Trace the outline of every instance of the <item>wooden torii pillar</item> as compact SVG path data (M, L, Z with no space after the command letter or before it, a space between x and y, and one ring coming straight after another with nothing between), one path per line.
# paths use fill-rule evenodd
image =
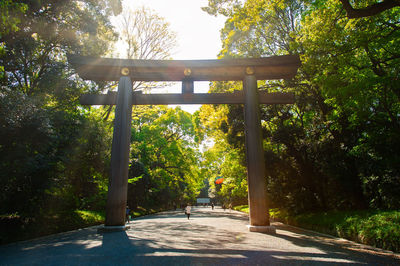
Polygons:
M248 180L249 216L250 220L249 231L275 232L274 228L270 227L267 202L265 176L265 167L262 140L259 104L289 104L294 103L294 95L289 93L271 93L259 92L257 86L257 80L285 79L291 78L295 75L300 64L299 56L277 56L265 58L245 59L197 60L140 60L116 59L76 56L69 55L68 60L77 71L81 78L96 81L119 81L118 92L101 95L82 95L80 102L84 105L116 105L116 109L111 158L111 171L106 210L105 230L109 231L118 230L125 230L125 210L127 199L127 187L129 159L131 120L132 105L194 104L245 104L245 130ZM182 81L182 94L144 94L132 91L132 81ZM231 93L193 93L193 81L243 81L243 91Z

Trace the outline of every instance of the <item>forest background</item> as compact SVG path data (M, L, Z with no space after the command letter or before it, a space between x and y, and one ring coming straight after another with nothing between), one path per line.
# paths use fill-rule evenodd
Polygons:
M210 0L204 11L212 15L226 16L226 23L221 32L222 49L218 58L262 57L276 55L299 54L303 65L293 80L258 81L259 89L271 92L295 92L297 102L292 105L261 106L267 188L270 207L293 217L315 212L366 210L398 210L400 206L400 74L400 10L397 6L372 15L351 18L342 1L333 0L297 1L292 0L260 1ZM90 108L79 106L79 96L84 93L102 93L116 89L116 83L96 83L80 79L68 63L67 54L113 56L112 49L116 40L121 39L127 44L125 58L146 59L171 59L171 52L175 44L175 36L164 19L144 8L132 11L123 10L119 0L85 1L1 1L0 48L0 191L1 243L74 228L87 224L101 222L107 191L113 121L113 107ZM136 215L170 208L174 205L194 201L196 197L212 196L220 203L239 205L247 203L247 187L245 161L243 107L239 105L205 105L193 114L174 108L154 106L134 107L132 118L131 156L129 176L128 204ZM210 92L232 92L242 87L235 82L212 82ZM134 83L134 90L150 91L164 86L156 83ZM113 15L120 15L119 35L108 19ZM355 8L363 9L377 3L373 0L357 1ZM390 212L390 220L400 224L399 212ZM201 148L203 140L213 139L213 147ZM214 179L220 176L225 178L223 184L215 184ZM391 234L397 227L381 234Z

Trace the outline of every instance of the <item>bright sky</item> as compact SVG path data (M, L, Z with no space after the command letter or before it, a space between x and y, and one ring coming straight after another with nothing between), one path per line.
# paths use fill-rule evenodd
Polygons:
M124 0L123 5L135 9L142 6L148 7L153 10L159 15L165 18L166 21L170 23L170 28L177 33L177 39L178 47L175 49L176 53L172 55L173 59L185 60L188 59L215 59L221 49L220 30L223 26L225 21L225 17L214 17L201 10L201 7L207 6L208 0ZM209 82L195 82L194 87L195 93L207 92L209 88ZM180 93L181 89L180 83L164 90L157 90L157 93L167 92L174 93ZM182 109L192 113L200 107L199 105L183 105Z

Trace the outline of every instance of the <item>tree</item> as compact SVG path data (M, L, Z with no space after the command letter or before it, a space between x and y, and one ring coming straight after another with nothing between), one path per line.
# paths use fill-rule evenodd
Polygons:
M52 208L63 208L68 211L72 208L88 208L91 204L84 204L94 191L102 190L109 156L104 148L109 136L108 127L103 127L94 115L77 106L79 94L83 91L98 89L92 84L80 81L70 69L66 60L66 53L90 55L98 55L106 52L115 36L108 18L113 12L119 12L120 1L68 1L58 2L50 1L26 1L22 4L11 1L4 1L0 4L2 24L0 40L2 51L0 55L0 64L3 68L0 84L1 106L0 114L2 142L0 146L2 157L0 182L3 186L1 200L2 214L16 213L24 217L40 216L42 212L50 212Z
M247 181L246 168L243 164L243 157L239 151L230 147L224 140L219 140L210 148L203 152L202 168L205 170L203 175L208 177L208 182L210 185L209 193L220 201L224 203L242 204L246 204L247 200ZM218 177L223 177L224 179L222 184L216 184L214 180Z
M373 16L390 9L400 6L400 1L396 0L384 0L381 2L371 4L366 6L367 7L355 8L353 7L349 0L340 0L343 6L346 11L348 18L359 18Z
M384 0L380 2L374 1L361 1L355 2L356 8L353 7L351 1L347 0L338 0L342 3L343 7L346 11L348 18L359 18L372 16L377 15L387 10L400 6L400 2L397 0ZM208 6L201 9L211 15L221 14L228 17L234 13L234 8L240 6L240 2L235 0L208 0ZM318 6L322 6L327 2L325 1L305 1L310 2Z
M1 13L0 18L1 18L0 29L1 37L5 34L9 34L11 32L17 32L19 29L18 25L21 21L20 17L21 18L27 7L26 4L21 3L17 3L10 0L6 1L2 1L0 4L0 9Z
M0 133L1 141L0 145L1 161L0 167L1 171L0 179L1 185L1 213L17 213L21 215L38 215L41 211L46 212L71 208L86 208L99 207L100 203L92 199L96 198L98 201L104 194L108 174L109 148L111 144L111 131L104 124L95 113L84 115L78 112L69 112L50 110L38 107L33 99L16 92L1 96L0 118L1 124Z
M122 50L125 49L125 54L114 53L113 56L131 59L156 60L162 60L171 59L171 55L176 45L176 33L171 30L168 22L153 11L144 7L135 10L129 9L124 10L117 18L117 29L119 33L119 42L115 45ZM154 82L141 82L135 81L133 84L133 90L139 91L140 90L145 91L165 87L166 83ZM113 90L117 88L117 83L115 82L103 84L102 90ZM107 120L114 107L112 106L107 107L104 116L106 121Z
M273 206L283 207L295 213L315 210L341 208L363 208L367 206L385 208L395 208L397 200L398 182L397 156L390 156L399 145L394 137L398 134L398 63L398 13L393 9L375 16L358 20L349 20L341 10L341 5L336 1L326 1L321 6L293 1L254 1L248 0L230 15L223 30L223 48L220 57L266 56L276 54L301 53L302 66L296 78L290 81L279 81L259 82L259 88L271 91L292 91L296 93L296 103L291 106L264 106L261 110L263 128L267 178L267 188L272 199ZM220 126L230 144L239 147L244 145L242 124L240 117L241 107L232 106ZM234 86L223 83L214 83L214 90L231 90ZM380 190L374 190L371 186L377 186Z
M192 201L199 192L202 184L203 183L199 172L199 163L198 144L195 140L196 134L193 117L188 113L183 111L179 108L173 109L165 107L136 107L133 111L132 136L131 156L132 160L130 178L132 181L129 189L132 193L128 193L128 201L131 207L141 204L146 204L151 207L158 206L166 206L175 202Z
M243 131L244 127L243 118L243 113L233 113L232 110L242 110L240 106L222 105L203 105L200 110L199 115L200 120L206 130L204 134L209 138L213 140L212 146L203 151L201 166L202 176L207 177L210 188L209 193L218 201L223 203L244 204L247 202L247 183L244 150L244 145L234 145L240 143L230 138L239 138L244 141L244 136ZM212 92L217 89L228 88L233 89L228 85L239 85L235 82L226 82L224 83L216 83L211 88ZM225 179L222 184L216 184L215 179L221 176ZM235 134L230 130L235 130L239 127L242 134ZM240 124L236 127L231 125L236 122Z
M0 4L0 37L6 34L14 33L19 30L18 24L20 23L20 18L26 10L26 5L21 3L15 3L11 1L2 1ZM5 79L4 66L0 63L0 80ZM0 56L3 56L6 52L4 48L4 42L0 42Z
M396 117L399 112L398 105L399 98L398 87L398 74L397 70L399 62L398 50L398 23L392 23L388 21L399 21L399 14L393 9L375 16L358 20L349 20L340 13L340 6L334 2L329 2L322 11L313 12L305 23L303 40L309 60L305 62L304 70L311 74L322 86L326 101L329 107L326 120L331 123L330 132L333 136L337 150L335 154L339 155L341 149L340 169L346 169L342 172L336 169L338 178L342 178L350 173L359 178L352 178L359 181L346 187L359 187L358 191L364 191L364 196L371 207L394 208L397 198L394 191L398 191L397 181L398 177L397 156L392 156L393 149L398 147L398 141L392 137L398 134L399 121ZM373 180L374 186L379 186L379 190L370 187L368 180ZM317 27L321 30L318 35L313 32ZM381 186L377 184L376 180L382 180ZM354 194L355 189L347 191ZM333 168L326 171L332 172ZM391 182L391 187L386 185ZM341 182L349 182L348 179ZM329 29L329 33L324 31Z
M118 20L118 27L120 34L120 38L126 49L126 54L122 57L130 59L136 59L163 60L171 58L171 53L176 46L176 33L170 30L169 23L165 21L166 20L147 8L142 7L136 10L127 9L123 11Z
M1 124L0 133L0 149L1 159L0 168L1 196L0 200L1 204L1 213L27 213L32 214L45 197L44 192L50 185L52 176L56 173L55 164L55 147L51 130L52 130L47 112L38 108L32 100L20 94L6 95L8 96L1 95L0 100L0 120Z
M202 7L202 10L208 13L208 14L216 16L220 14L225 16L229 16L233 13L235 8L240 6L241 1L237 0L208 0L208 6L204 7Z
M76 98L79 91L74 73L69 70L65 54L70 53L89 55L100 55L107 51L110 44L115 38L111 25L107 17L112 13L109 1L69 1L55 4L50 1L30 2L26 4L26 12L19 17L18 31L2 34L0 40L4 45L5 53L0 56L0 65L4 66L5 74L1 84L3 90L18 90L29 96L43 97L44 102L53 101L70 102L71 98Z
M133 59L162 60L171 59L171 55L176 45L176 33L171 30L168 22L164 19L149 9L144 7L142 7L136 10L127 9L122 12L118 20L118 28L120 35L120 45L125 48L126 53L121 56L124 58ZM164 86L164 84L157 86L157 83L153 82L134 82L134 90L148 90Z

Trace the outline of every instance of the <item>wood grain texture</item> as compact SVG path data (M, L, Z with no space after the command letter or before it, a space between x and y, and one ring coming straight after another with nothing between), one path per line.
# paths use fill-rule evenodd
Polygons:
M244 116L245 126L246 157L247 169L248 193L249 210L250 226L270 226L267 203L265 172L265 166L262 134L258 93L257 86L257 81L254 75L247 75L243 82L243 87L245 94Z
M113 136L111 155L111 175L109 183L108 194L106 206L106 213L105 226L121 226L125 225L125 215L127 199L128 174L129 166L129 153L130 149L131 127L132 105L132 83L129 77L121 77L118 87L118 92L116 96L116 105Z
M188 78L193 81L216 81L243 80L246 74L246 68L250 67L254 69L254 74L257 80L285 79L294 77L300 64L299 56L295 55L277 56L261 58L231 59L209 60L144 60L104 58L72 55L68 55L68 61L77 72L81 78L88 80L101 81L117 81L122 76L121 72L122 68L129 68L129 76L132 81L181 81ZM184 74L186 69L190 69L190 76Z

